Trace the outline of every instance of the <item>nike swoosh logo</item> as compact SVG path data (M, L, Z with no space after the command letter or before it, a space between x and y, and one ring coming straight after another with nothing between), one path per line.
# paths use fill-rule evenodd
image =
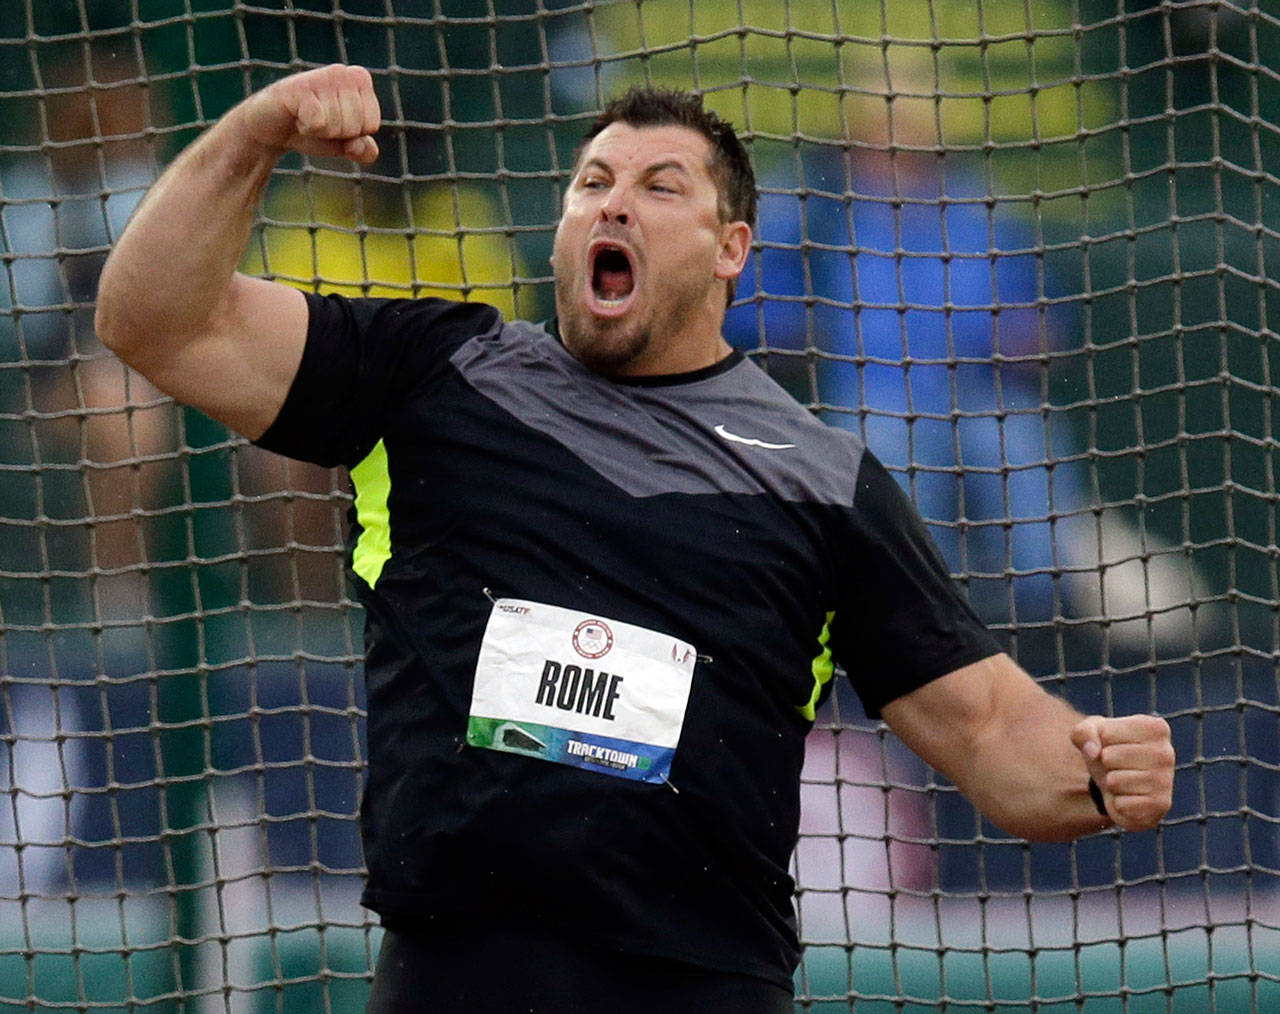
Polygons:
M770 443L757 439L740 436L729 431L721 424L717 424L714 428L714 432L725 440L759 448L773 450L793 449L796 445L790 443L780 444Z

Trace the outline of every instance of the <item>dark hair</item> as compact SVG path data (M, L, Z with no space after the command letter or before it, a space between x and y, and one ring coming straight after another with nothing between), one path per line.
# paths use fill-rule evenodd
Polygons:
M719 194L719 212L723 222L744 221L754 229L757 211L757 194L754 173L748 154L729 123L721 119L715 112L705 109L700 95L673 90L633 87L625 94L609 103L600 113L573 153L575 171L587 144L614 122L622 122L633 127L681 126L697 131L710 142L712 149L710 172Z

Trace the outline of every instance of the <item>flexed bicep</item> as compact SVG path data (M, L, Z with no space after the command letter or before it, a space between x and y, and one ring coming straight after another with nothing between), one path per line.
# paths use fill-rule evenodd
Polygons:
M179 156L147 194L109 257L100 281L95 327L104 344L165 392L254 439L263 433L277 415L301 360L308 316L302 294L285 286L241 275L235 270L245 251L260 201L278 158L291 149L314 155L345 156L367 164L378 156L373 137L381 118L369 73L361 68L335 65L281 79L240 103Z

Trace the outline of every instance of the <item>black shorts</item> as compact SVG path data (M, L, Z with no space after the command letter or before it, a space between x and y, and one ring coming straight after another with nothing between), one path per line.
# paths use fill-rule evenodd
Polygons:
M536 925L481 925L462 922L413 933L386 930L379 955L367 1014L609 1014L795 1014L792 993L780 986L751 976L714 971L670 959L617 952L559 937Z

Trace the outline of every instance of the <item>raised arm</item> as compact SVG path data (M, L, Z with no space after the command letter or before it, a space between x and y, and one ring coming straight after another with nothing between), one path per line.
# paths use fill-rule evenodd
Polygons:
M1160 822L1171 804L1174 757L1167 722L1152 715L1135 715L1118 718L1083 717L1060 699L1044 691L1007 655L997 655L946 675L884 706L883 715L888 724L916 753L949 778L995 824L1009 833L1032 840L1068 840L1115 824L1127 830L1148 830ZM1100 788L1109 817L1101 817L1088 791L1090 776Z
M109 258L100 280L95 327L105 345L165 392L252 438L260 436L277 416L300 363L307 325L305 297L295 289L242 275L235 270L246 248L258 205L277 160L289 150L371 163L379 152L372 136L381 122L370 74L362 68L334 65L285 78L256 93L231 110L176 159L147 194Z

